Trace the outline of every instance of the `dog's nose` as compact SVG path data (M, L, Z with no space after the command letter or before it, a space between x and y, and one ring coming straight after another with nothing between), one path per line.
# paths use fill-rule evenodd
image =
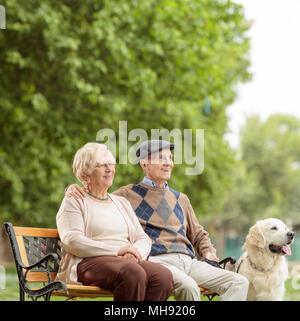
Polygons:
M287 233L287 236L291 239L293 239L295 234L293 233L295 232L291 232L291 231Z

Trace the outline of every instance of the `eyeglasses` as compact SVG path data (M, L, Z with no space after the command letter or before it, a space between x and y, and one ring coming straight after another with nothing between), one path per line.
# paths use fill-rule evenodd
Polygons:
M101 168L106 168L104 169L112 168L114 169L116 167L116 163L112 163L100 164L98 163L96 166L96 167Z

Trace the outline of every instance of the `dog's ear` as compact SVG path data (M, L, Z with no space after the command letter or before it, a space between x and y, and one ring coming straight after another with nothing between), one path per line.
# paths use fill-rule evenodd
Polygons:
M258 222L252 227L251 227L249 232L246 238L246 241L244 246L243 249L247 249L247 245L252 245L256 246L260 248L264 248L266 243L264 236L262 232L261 227L258 220Z

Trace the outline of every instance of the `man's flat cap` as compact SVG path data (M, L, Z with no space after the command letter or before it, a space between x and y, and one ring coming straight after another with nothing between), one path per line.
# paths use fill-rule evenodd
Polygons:
M141 159L145 159L149 154L152 154L158 152L162 150L167 149L173 150L175 146L175 144L168 141L162 140L149 140L142 143L141 144L137 149L136 152L136 157L137 155L139 162Z

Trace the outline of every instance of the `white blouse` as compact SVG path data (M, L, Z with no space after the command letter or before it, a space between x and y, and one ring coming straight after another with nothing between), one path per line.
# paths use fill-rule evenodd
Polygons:
M126 222L123 216L119 210L113 202L109 203L103 203L93 202L93 211L91 211L92 216L91 219L91 224L92 228L91 231L93 240L101 241L110 246L114 246L116 249L120 249L122 247L130 245L129 238L128 227Z

